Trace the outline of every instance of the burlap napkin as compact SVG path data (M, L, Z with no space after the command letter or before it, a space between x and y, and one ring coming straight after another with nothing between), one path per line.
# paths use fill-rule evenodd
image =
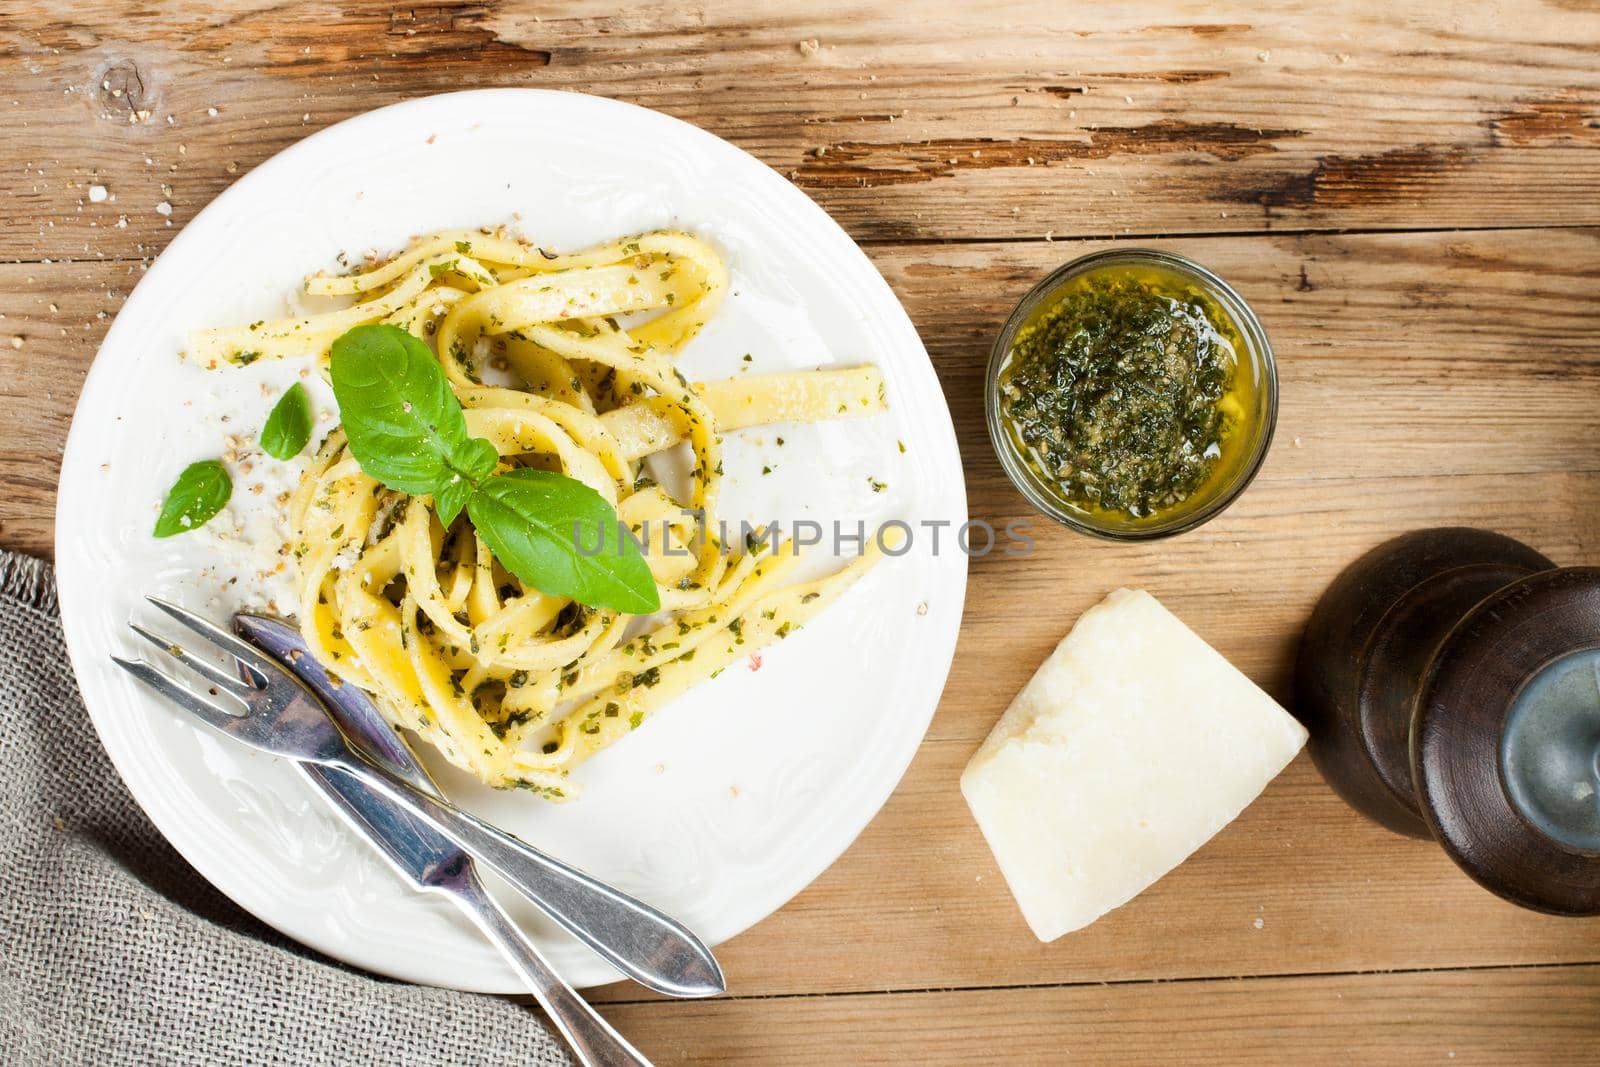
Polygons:
M52 570L43 562L0 550L0 1061L7 1065L149 1065L494 1064L567 1065L571 1061L534 1010L509 1001L389 982L354 972L286 941L214 890L171 848L133 802L98 743L75 686L56 610Z

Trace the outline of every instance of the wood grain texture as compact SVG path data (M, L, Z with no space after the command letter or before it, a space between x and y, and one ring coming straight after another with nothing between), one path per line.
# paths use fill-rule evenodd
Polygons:
M198 8L167 3L49 5L27 0L0 9L0 137L0 419L0 546L49 554L57 467L79 387L105 328L150 261L191 216L237 177L315 129L376 106L439 90L504 85L580 89L656 107L723 135L789 175L865 243L924 336L957 422L973 516L1000 525L1032 514L1001 474L982 429L981 368L1001 319L1026 289L1062 260L1130 236L1193 256L1230 279L1260 313L1279 356L1282 393L1277 441L1257 484L1223 517L1185 537L1138 547L1097 543L1036 521L1029 560L975 559L955 667L926 742L896 795L848 853L786 908L720 949L734 995L704 1004L655 1002L624 986L598 991L613 1016L657 1062L1311 1062L1590 1063L1600 1032L1600 925L1520 912L1475 887L1433 845L1389 834L1346 809L1302 757L1233 825L1146 894L1087 929L1045 947L1030 936L955 786L961 768L1007 702L1081 612L1119 584L1147 587L1277 698L1287 701L1296 639L1316 598L1342 566L1389 535L1431 523L1481 524L1523 539L1563 564L1593 561L1600 550L1600 67L1600 7L1585 2L1406 6L1367 3L1006 5L739 2L609 10L585 3L382 5L363 0Z
M860 240L1193 233L1353 227L1470 227L1600 222L1600 67L1600 13L1589 4L1471 3L1429 6L1299 1L1271 4L874 4L837 0L794 6L748 0L608 10L584 3L442 3L400 8L370 0L238 5L19 2L0 15L0 43L13 76L0 103L0 137L11 149L0 163L0 256L18 259L146 256L238 175L312 131L376 106L431 92L504 85L574 89L637 102L697 123L751 151L808 190ZM116 200L85 203L86 187L104 183Z
M1044 946L1029 932L957 788L959 775L977 742L935 740L926 742L894 797L847 854L784 909L718 949L735 997L1116 981L1138 981L1600 961L1600 920L1561 919L1516 909L1472 883L1431 843L1401 837L1364 821L1326 788L1307 758L1301 757L1235 822L1154 887L1085 929ZM638 987L612 986L601 999L641 1000ZM991 722L1012 695L995 693L982 710ZM964 640L962 663L985 659L985 651ZM1013 663L995 664L994 677L1008 677Z
M805 1066L816 1064L907 1064L964 1067L974 1064L1199 1065L1222 1067L1423 1063L1487 1067L1585 1065L1594 1063L1594 1017L1600 1010L1600 969L1588 967L1428 974L1326 976L1244 982L1230 981L927 992L923 994L612 1006L605 1011L658 1065L715 1062Z
M1350 479L1600 471L1600 365L1592 340L1600 326L1600 229L1540 229L1465 233L1231 236L1153 242L1196 258L1226 276L1257 309L1278 354L1281 388L1278 435L1257 486ZM22 349L0 344L0 389L28 397L13 419L0 420L0 465L14 471L18 491L0 503L0 544L47 552L56 464L82 376L109 321L143 270L137 262L0 263L0 334L24 337ZM997 525L1034 514L1006 482L988 443L982 414L982 375L989 345L1008 311L1035 281L1065 259L1106 245L1087 241L879 246L868 251L904 302L935 363L957 426L974 516ZM1043 549L1062 544L1101 562L1126 558L1161 561L1238 540L1270 541L1332 519L1317 491L1302 493L1263 520L1258 487L1219 521L1179 540L1127 549L1088 541L1042 526L1037 531ZM1516 482L1502 480L1492 489L1508 511L1529 505L1515 499Z

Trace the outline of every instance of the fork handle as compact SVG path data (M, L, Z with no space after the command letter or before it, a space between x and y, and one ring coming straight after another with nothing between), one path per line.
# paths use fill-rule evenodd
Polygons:
M583 1067L651 1067L650 1063L550 967L526 933L515 924L474 876L451 890L453 899L504 955L565 1038Z
M721 970L708 948L686 927L653 908L532 847L517 838L444 801L424 793L374 765L352 756L327 760L323 765L354 777L398 803L500 875L547 916L629 977L656 991L674 997L705 997L726 989Z

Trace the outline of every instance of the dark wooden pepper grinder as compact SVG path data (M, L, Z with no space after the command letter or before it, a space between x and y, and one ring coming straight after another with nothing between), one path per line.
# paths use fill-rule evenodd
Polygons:
M1351 805L1397 833L1436 839L1470 876L1503 898L1529 908L1564 915L1600 915L1600 567L1558 568L1543 555L1506 536L1469 528L1437 528L1411 532L1377 547L1348 567L1321 597L1302 640L1296 674L1295 712L1311 733L1309 751L1325 779Z

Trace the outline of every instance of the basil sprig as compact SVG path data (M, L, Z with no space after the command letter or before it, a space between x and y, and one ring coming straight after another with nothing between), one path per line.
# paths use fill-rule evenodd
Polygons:
M313 421L309 397L303 385L296 381L280 398L271 411L259 435L259 442L263 450L276 459L287 460L300 453L310 439Z
M222 510L231 496L232 485L230 476L218 460L205 460L190 464L181 473L167 495L153 531L157 538L168 537L198 528Z
M391 489L415 495L431 495L440 520L448 526L463 509L502 565L526 584L546 594L632 614L659 610L659 595L647 563L632 539L621 535L616 510L592 488L564 475L525 468L494 473L500 459L491 441L471 436L459 403L434 355L420 339L393 325L370 325L353 328L332 344L330 376L349 447L363 471ZM592 530L600 540L600 551L578 551L579 535Z

